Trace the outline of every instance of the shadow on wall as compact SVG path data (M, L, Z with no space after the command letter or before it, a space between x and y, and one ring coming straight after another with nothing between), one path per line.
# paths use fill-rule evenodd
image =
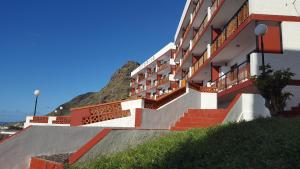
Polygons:
M275 169L290 168L300 168L299 158L300 160L300 146L299 142L300 138L299 131L300 133L300 126L299 119L289 119L272 118L268 119L261 119L247 123L243 122L235 125L230 124L222 127L213 128L208 130L204 135L201 130L189 131L183 142L173 147L173 149L163 157L163 156L156 159L155 164L150 162L148 165L143 167L148 169L161 168L167 169L176 168L184 169L199 168L207 169L216 168L224 169L241 168L254 168L258 169L271 168Z

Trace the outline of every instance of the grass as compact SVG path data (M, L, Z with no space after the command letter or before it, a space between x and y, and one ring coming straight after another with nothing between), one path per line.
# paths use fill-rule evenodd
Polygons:
M70 167L73 169L270 169L293 169L300 168L300 118L291 119L273 118L271 119L261 119L250 122L244 122L237 124L230 124L208 129L197 129L185 132L175 133L169 135L155 140L150 141L133 149L108 156L100 157L96 160Z

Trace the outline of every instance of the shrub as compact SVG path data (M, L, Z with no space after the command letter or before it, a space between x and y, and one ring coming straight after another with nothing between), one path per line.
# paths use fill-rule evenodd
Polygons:
M288 84L294 75L294 73L290 72L290 69L280 70L274 71L269 64L264 67L263 66L260 67L260 71L264 68L265 68L265 73L263 73L258 76L254 77L255 79L255 84L261 95L264 97L265 101L265 105L270 111L271 115L275 116L279 114L277 113L283 112L286 105L287 100L289 100L292 95L290 92L283 92L283 90Z

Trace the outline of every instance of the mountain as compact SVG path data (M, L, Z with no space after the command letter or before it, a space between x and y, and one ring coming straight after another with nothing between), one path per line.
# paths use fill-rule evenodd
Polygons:
M103 103L120 100L127 99L129 96L130 88L129 83L130 85L130 73L140 65L139 63L132 61L130 61L124 65L114 73L110 80L108 84L98 92L90 92L77 96L68 102L58 106L56 109L59 112L57 113L52 112L47 115L53 116L66 115L70 114L70 109L72 108ZM61 105L64 108L62 112L62 113L58 110Z

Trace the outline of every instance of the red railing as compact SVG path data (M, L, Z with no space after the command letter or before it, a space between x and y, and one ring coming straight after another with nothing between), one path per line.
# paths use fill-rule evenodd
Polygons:
M159 97L157 100L147 99L143 100L145 101L144 105L145 103L144 107L148 109L157 109L162 106L168 103L178 97L182 95L186 92L186 87L184 86L180 88L178 88L178 89L171 92L165 95Z
M121 103L121 101L117 101L119 102L115 102L97 105L84 107L80 108L76 108L71 110L72 114L71 125L74 126L90 124L108 120L130 116L130 111L128 110L122 110Z
M158 86L165 84L169 82L169 77L165 77L165 78L158 80Z
M138 82L140 82L144 80L145 78L145 76L140 76L138 80Z
M71 122L71 116L60 116L56 117L56 120L51 123L55 124L70 124Z
M30 120L30 123L48 123L48 116L34 116L32 120Z
M205 93L217 93L218 91L216 87L210 87L200 86L196 84L192 83L189 83L189 87L200 92Z
M164 64L163 63L160 67L159 65L158 72L159 72L170 67L170 63L168 62Z
M245 62L239 65L235 68L228 72L222 76L217 80L213 82L212 82L211 86L216 88L219 90L217 91L222 91L232 87L233 86L243 82L249 79L250 79L250 65L248 61Z

